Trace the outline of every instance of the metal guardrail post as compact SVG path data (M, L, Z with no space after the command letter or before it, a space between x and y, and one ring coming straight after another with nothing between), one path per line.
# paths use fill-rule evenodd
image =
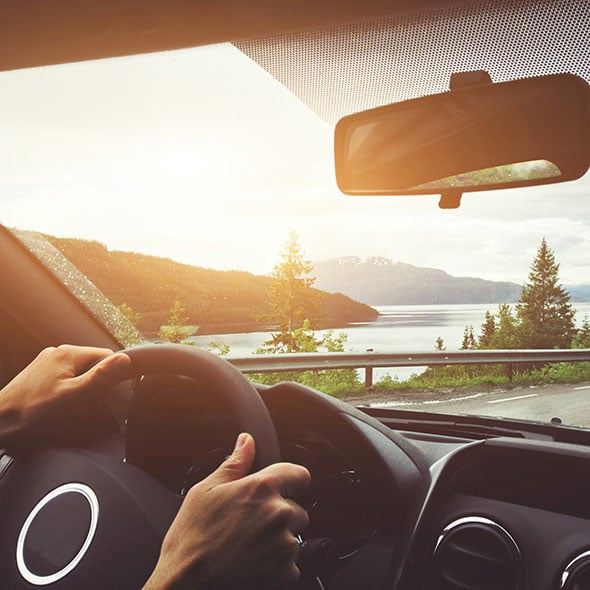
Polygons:
M514 368L512 363L507 363L505 366L505 373L511 384L512 384L514 375Z
M371 367L364 367L365 371L365 381L364 385L366 389L369 389L373 384L373 368Z

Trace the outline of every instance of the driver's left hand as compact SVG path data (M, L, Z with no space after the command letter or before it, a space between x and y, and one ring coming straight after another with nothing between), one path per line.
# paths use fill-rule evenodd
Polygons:
M110 349L65 345L45 349L20 373L0 391L0 448L5 447L10 453L17 453L46 444L76 442L80 434L80 429L87 428L102 404L104 394L114 385L128 376L131 364L130 358L123 354L114 354Z

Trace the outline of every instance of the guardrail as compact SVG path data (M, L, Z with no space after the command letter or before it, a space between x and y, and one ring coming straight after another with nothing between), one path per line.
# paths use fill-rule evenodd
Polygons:
M453 352L433 352L381 353L377 352L355 353L301 353L262 355L255 355L248 357L227 357L228 361L245 373L263 373L316 370L365 369L365 387L370 387L373 382L373 369L378 368L459 365L478 364L506 364L510 375L513 365L531 363L581 362L590 361L590 349L574 349L544 350L465 350Z

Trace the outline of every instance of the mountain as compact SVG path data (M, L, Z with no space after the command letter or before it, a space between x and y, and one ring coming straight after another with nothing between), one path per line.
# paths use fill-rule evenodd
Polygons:
M452 276L442 270L419 267L380 257L371 257L364 259L357 257L342 257L314 263L315 287L330 292L341 292L354 299L370 305L396 305L492 303L507 303L516 302L520 296L521 286L511 282L496 282L477 278Z
M579 284L577 285L564 285L564 289L569 293L573 301L586 302L590 301L590 285L586 284Z
M130 252L109 250L99 242L68 238L61 238L45 235L46 239L77 267L88 279L117 306L126 303L141 316L137 327L147 335L156 334L161 325L165 324L175 299L183 304L189 325L199 325L199 334L246 331L269 327L262 318L269 315L269 301L267 293L272 283L272 278L239 271L220 271L179 263L169 259ZM372 321L378 317L377 311L340 293L328 293L315 289L314 308L309 310L309 316L318 327L342 327L354 322Z

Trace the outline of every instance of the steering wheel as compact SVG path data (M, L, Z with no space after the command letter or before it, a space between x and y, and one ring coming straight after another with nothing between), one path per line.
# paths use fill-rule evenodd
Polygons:
M3 587L14 589L49 586L53 590L105 589L126 590L141 588L155 566L163 538L183 500L141 469L121 459L119 446L111 448L106 440L99 453L94 445L86 448L49 448L13 460L0 478L0 578ZM280 457L278 442L272 421L264 403L251 383L230 363L208 352L184 345L158 344L141 346L123 351L131 358L133 376L160 374L182 375L197 380L222 400L238 430L252 433L258 447L254 470L278 461ZM136 395L131 403L129 413L140 415L146 401Z

